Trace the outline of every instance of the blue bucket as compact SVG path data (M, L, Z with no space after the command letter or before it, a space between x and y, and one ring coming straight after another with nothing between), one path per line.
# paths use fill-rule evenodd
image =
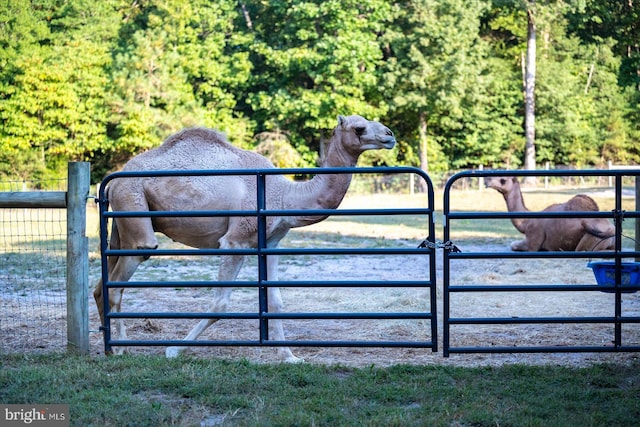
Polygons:
M592 268L594 275L599 286L615 286L615 261L600 261L598 262L589 262L588 267ZM623 289L627 286L636 286L640 285L640 262L621 262L621 292L626 293L634 293L638 290L632 289L629 290ZM602 292L616 292L612 290L605 290Z

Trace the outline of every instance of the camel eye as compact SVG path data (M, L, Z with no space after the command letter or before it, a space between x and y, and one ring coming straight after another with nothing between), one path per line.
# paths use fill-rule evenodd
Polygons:
M365 127L357 127L354 129L357 136L361 136L363 135L365 131Z
M502 178L500 180L501 185L504 185L506 183L506 179Z

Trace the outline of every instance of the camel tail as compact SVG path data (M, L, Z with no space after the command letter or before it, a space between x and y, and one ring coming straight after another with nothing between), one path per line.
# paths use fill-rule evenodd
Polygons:
M120 241L119 234L116 221L112 220L111 234L109 242L109 248L112 249L120 249Z
M104 325L104 305L103 307L104 299L103 301L104 296L102 290L103 286L102 278L101 278L94 289L94 297L101 320ZM109 244L109 249L120 249L120 241L116 221L112 219L111 234ZM117 257L113 256L109 256L107 261L109 272L111 274L111 270L117 261Z

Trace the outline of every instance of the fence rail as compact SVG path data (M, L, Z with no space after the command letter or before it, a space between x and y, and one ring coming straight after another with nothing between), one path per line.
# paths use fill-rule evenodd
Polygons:
M631 284L622 289L622 262L627 259L640 257L638 246L638 220L640 212L636 187L636 210L624 210L622 206L622 177L627 176L636 176L636 182L640 171L577 171L469 171L456 174L447 183L444 195L444 239L449 241L461 220L529 218L609 218L614 222L616 239L615 250L611 252L594 251L586 252L520 252L486 251L444 252L443 287L443 353L446 358L452 353L482 353L581 352L619 352L640 351L640 344L623 342L622 326L640 323L640 316L625 316L622 309L622 292L640 290L640 286ZM452 210L450 190L459 179L482 179L492 176L520 177L533 176L609 176L615 180L615 208L609 212L574 212L570 213L556 212L490 212L482 213ZM609 287L583 284L502 285L480 284L452 284L452 264L457 260L492 260L519 259L532 262L538 259L573 259L577 258L591 259L595 258L612 259L615 263L615 284ZM536 292L550 292L555 295L565 292L576 294L585 292L598 293L603 291L613 292L614 297L608 316L520 316L498 317L485 313L481 316L463 316L464 312L452 317L452 311L458 308L453 301L453 296L474 294L483 295L510 292L530 295ZM482 345L452 345L452 338L456 336L452 329L467 325L501 325L509 327L524 324L555 325L560 324L602 324L613 326L611 341L601 345L563 345L566 335L559 334L552 345L534 345L523 343L511 346L494 345L486 335ZM636 238L634 250L622 248L624 219L635 219Z
M258 170L131 172L113 174L104 181L99 191L99 207L101 214L101 247L103 267L108 256L184 256L249 255L259 259L271 255L428 255L428 281L396 280L385 281L371 280L290 280L268 281L264 272L259 272L258 280L226 282L203 280L183 280L110 282L105 267L102 272L105 293L114 288L251 287L261 291L269 287L314 288L322 287L357 288L387 287L428 289L430 300L428 309L417 312L308 313L302 312L274 313L259 311L248 313L212 313L187 311L170 313L149 311L113 313L106 311L105 346L246 346L411 347L438 349L435 258L436 249L384 248L266 248L263 235L259 248L230 250L210 249L139 249L121 250L109 249L106 244L106 221L121 217L151 217L180 216L184 217L255 216L262 225L269 216L323 215L340 216L399 215L426 216L429 240L435 244L435 211L431 183L425 174L414 168L338 168L334 169L280 169ZM455 174L446 183L444 193L444 241L451 241L459 223L518 218L604 218L612 220L616 227L616 247L614 251L562 252L518 252L463 248L463 252L443 250L443 309L442 345L444 357L458 353L640 352L640 342L628 342L626 331L637 332L640 316L626 313L623 306L629 291L640 290L638 285L622 286L622 262L640 259L640 171L627 169L612 170L532 171L466 171ZM110 212L105 190L110 180L156 176L253 175L261 187L266 185L265 177L272 174L314 174L318 173L393 174L418 175L429 183L428 207L421 209L266 210L263 187L256 193L257 209L249 211ZM614 183L614 209L597 212L489 212L452 210L451 189L471 182L495 175L523 177L527 176L605 178ZM88 353L88 240L86 236L86 202L89 192L89 163L70 163L68 191L0 192L0 209L67 209L67 264L66 268L67 320L67 347L70 351ZM472 283L458 284L453 278L456 262L467 263L477 261L526 262L590 260L596 257L615 262L615 285L602 287L587 283L551 283L551 277L547 282L522 284L512 283L497 285L474 278ZM307 320L323 319L350 320L411 319L430 322L429 340L298 340L274 341L262 334L271 319ZM123 318L136 319L203 319L212 318L249 319L260 321L260 339L254 340L113 340L110 336L110 321ZM504 316L487 313L476 314L454 313L459 307L456 298L472 298L491 295L507 300L511 293L526 297L542 293L549 294L551 303L562 294L600 296L607 292L608 313L571 315L539 313L535 315ZM507 345L492 342L482 331L483 327L515 328L522 327L558 328L563 327L577 328L585 325L593 325L611 331L610 342L565 343L565 332L558 332L552 344L522 343ZM623 209L623 182L635 177L635 209ZM471 328L475 337L486 341L466 344L458 331ZM630 233L629 221L635 221L635 246L621 244Z
M67 192L57 191L39 191L35 192L0 192L0 208L28 208L32 209L45 208L67 208Z
M259 289L259 300L265 301L267 287L342 288L365 287L411 287L429 289L429 305L423 312L312 313L268 312L266 303L262 302L258 305L264 308L254 313L203 313L111 312L107 297L104 304L105 322L102 326L105 342L105 350L110 351L112 346L204 346L208 345L265 346L416 347L437 349L435 249L410 248L267 248L266 229L267 218L274 216L402 215L420 215L426 218L425 235L434 236L434 200L433 189L427 175L415 168L321 168L317 169L287 169L227 170L119 172L106 177L99 190L101 233L103 295L107 295L109 289L120 288L167 287L168 283L160 282L110 282L107 267L107 257L113 256L224 255L252 255L258 257L258 279L254 281L232 282L170 282L171 286L253 287ZM267 185L266 177L270 175L321 174L404 174L417 174L428 183L428 206L421 209L349 209L285 210L267 209L266 193ZM209 211L115 212L108 211L107 189L110 182L116 179L134 179L176 176L206 176L213 177L239 175L256 177L256 210L235 211L213 210ZM107 247L107 219L126 217L179 217L243 216L256 218L258 226L258 244L256 248L240 249L179 249L175 250L111 249ZM265 257L271 255L337 255L377 254L384 255L417 255L429 257L424 266L429 280L413 281L383 281L372 278L366 281L314 280L296 281L287 280L271 281L267 279ZM430 322L430 340L378 340L374 341L356 340L297 340L275 341L268 338L268 321L273 319L301 320L338 319L364 320L379 319L398 320L402 319L425 320ZM259 321L259 338L255 340L114 340L111 336L111 319L140 318L255 319Z

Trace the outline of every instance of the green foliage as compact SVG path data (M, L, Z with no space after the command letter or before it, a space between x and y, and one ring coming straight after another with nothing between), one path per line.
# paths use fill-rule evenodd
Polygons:
M311 1L246 2L195 0L160 1L88 0L0 0L0 176L23 177L60 174L60 166L69 160L92 160L95 181L133 155L158 145L168 134L187 126L210 126L224 131L235 145L250 149L258 143L257 134L286 134L289 143L301 157L294 163L314 167L324 139L328 138L338 115L358 114L389 124L399 139L398 149L390 153L367 153L360 164L421 165L435 173L481 165L492 167L520 167L524 154L522 62L526 39L527 10L535 15L538 37L536 97L537 161L580 166L640 162L640 53L637 42L640 35L640 5L611 0L539 1L534 3L523 0Z
M251 113L261 124L260 129L275 131L287 130L295 147L302 152L308 163L313 162L306 150L318 151L321 137L327 137L326 132L335 127L337 114L359 114L372 119L378 118L386 113L386 107L378 91L376 72L383 57L376 37L389 8L388 2L380 1L332 1L308 2L290 1L247 5L255 40L252 49L252 63L256 65L252 83L256 90L247 99Z
M401 130L413 133L414 139L421 124L426 125L426 148L414 147L417 151L427 149L430 170L445 170L455 165L456 147L465 146L472 151L476 151L472 146L480 142L475 134L467 132L473 127L474 118L479 112L474 108L482 94L478 79L482 72L481 58L484 53L485 46L479 38L479 18L487 6L486 2L480 0L471 2L458 0L437 1L427 0L418 2L397 2L394 8L394 27L386 32L385 39L388 49L395 54L386 61L384 79L388 93L394 94L390 100L396 120L402 120Z
M254 150L266 157L278 168L296 168L305 166L300 153L293 148L285 134L270 132L264 132L257 135L256 137L259 142Z
M23 3L17 7L14 2L10 2L17 16L16 24L25 25L26 29L20 29L31 36L20 42L6 44L13 58L2 71L0 89L0 115L2 122L0 137L0 172L14 176L16 168L33 177L38 177L41 170L57 171L62 160L76 160L88 157L106 142L106 120L105 87L109 79L104 68L109 62L109 32L103 30L108 18L109 7L106 3L97 8L86 1L84 7L93 9L93 14L84 15L80 10L70 7L56 7L54 2L47 7L45 2ZM92 33L88 32L88 25L95 26ZM33 159L26 163L19 159Z
M237 37L228 37L233 32L234 2L183 1L159 2L137 10L136 3L132 5L130 20L122 26L120 39L114 53L112 77L111 121L115 143L113 149L133 154L157 145L165 137L183 127L199 125L213 126L230 134L233 140L242 141L248 137L235 131L234 108L236 104L234 93L246 82L251 68L245 51L233 52Z

